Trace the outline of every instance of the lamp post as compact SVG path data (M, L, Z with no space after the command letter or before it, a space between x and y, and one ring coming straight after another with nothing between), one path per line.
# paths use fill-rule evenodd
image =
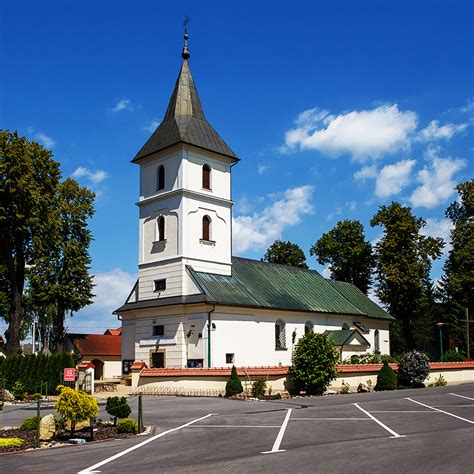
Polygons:
M441 358L442 363L444 360L443 346L443 342L442 327L447 323L440 322L435 324L439 327L440 348Z

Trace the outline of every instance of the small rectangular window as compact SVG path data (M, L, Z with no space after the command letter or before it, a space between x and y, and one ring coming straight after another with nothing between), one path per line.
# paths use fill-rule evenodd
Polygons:
M154 325L153 328L153 336L163 336L164 334L164 325Z
M166 290L166 279L163 279L159 280L154 280L154 291L157 292Z
M226 353L226 363L229 364L233 364L234 362L234 353Z

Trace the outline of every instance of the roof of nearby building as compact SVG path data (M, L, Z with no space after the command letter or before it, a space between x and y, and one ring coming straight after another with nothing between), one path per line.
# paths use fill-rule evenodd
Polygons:
M104 335L111 335L118 336L122 335L122 327L118 327L120 328L112 329L107 329L104 333Z
M230 305L327 313L348 314L388 320L393 319L389 314L375 304L363 293L351 284L334 285L320 275L317 271L237 257L232 257L232 276L195 271L188 267L196 282L208 298L208 302Z
M371 317L376 318L386 318L387 312L369 298L353 284L344 282L327 279L326 281L336 289L341 294L353 304L357 306L359 310Z
M89 334L68 334L67 336L79 351L83 357L91 355L116 356L121 356L122 350L122 337L115 335Z
M360 334L360 332L354 329L344 329L340 330L325 330L324 334L338 346L344 346L350 341L354 339L354 337L358 337L362 339L364 345L370 347L370 343Z
M227 156L235 160L239 160L235 154L208 122L206 118L194 83L187 59L184 59L168 106L162 122L135 156L132 162L136 162L145 157L179 143L186 143Z

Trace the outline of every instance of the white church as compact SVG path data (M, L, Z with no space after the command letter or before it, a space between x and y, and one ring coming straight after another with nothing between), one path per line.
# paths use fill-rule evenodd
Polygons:
M140 169L139 226L139 277L124 305L115 311L122 321L122 359L124 373L136 361L144 361L150 368L182 368L286 366L291 365L292 348L307 331L323 332L337 344L342 360L352 355L370 352L389 353L389 326L393 318L350 283L327 280L314 270L308 270L232 256L232 216L231 173L239 159L206 119L190 70L186 32L182 65L163 121L132 160Z

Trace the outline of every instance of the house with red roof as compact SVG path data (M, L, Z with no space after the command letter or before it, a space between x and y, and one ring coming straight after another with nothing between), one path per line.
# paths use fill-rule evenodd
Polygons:
M67 349L79 353L81 357L78 363L91 362L95 368L94 376L96 380L103 380L121 377L122 373L122 364L121 360L122 348L122 338L120 329L120 334L110 333L110 331L117 331L108 329L104 334L67 334Z

